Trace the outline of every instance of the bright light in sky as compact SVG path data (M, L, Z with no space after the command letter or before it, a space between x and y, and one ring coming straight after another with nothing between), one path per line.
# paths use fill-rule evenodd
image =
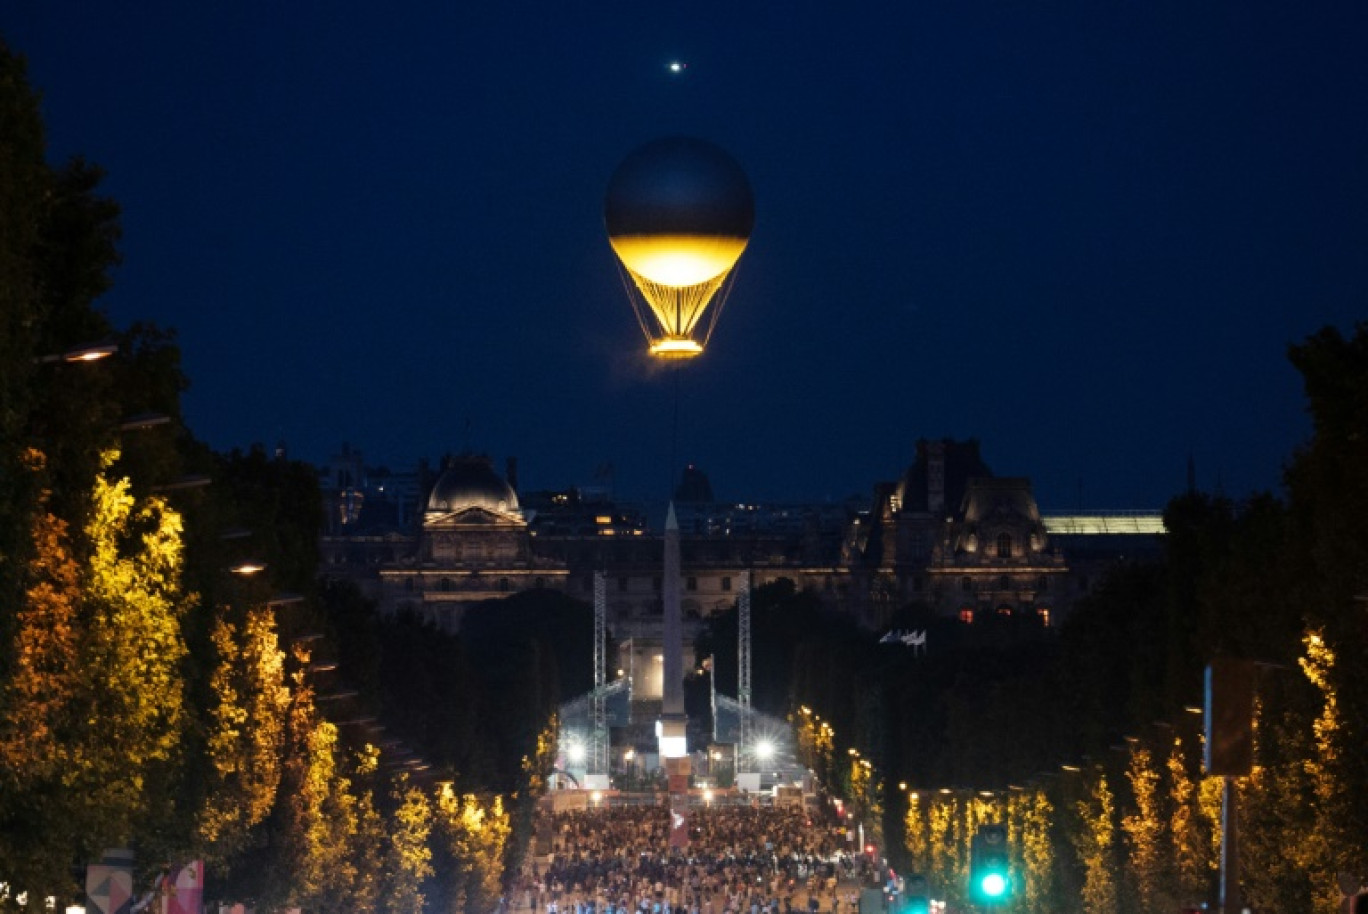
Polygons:
M767 760L773 756L775 749L773 743L767 740L762 740L755 745L755 756L762 761Z
M675 59L668 64L668 68L671 73L679 74L686 70L689 64Z

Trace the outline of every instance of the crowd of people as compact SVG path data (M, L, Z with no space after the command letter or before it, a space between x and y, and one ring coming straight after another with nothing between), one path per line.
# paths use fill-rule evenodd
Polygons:
M818 911L853 914L856 908L848 887L868 876L868 862L852 845L853 836L833 813L796 806L719 806L690 808L687 818L687 844L670 847L671 811L663 805L601 808L542 814L539 833L550 840L550 854L533 863L511 900L513 907L541 914L782 914Z

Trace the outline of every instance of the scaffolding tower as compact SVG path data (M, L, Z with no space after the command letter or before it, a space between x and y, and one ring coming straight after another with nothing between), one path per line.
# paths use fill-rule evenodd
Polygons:
M594 604L594 682L591 697L591 727L588 757L588 773L606 775L608 771L609 738L606 710L606 576L603 571L597 571L593 580Z
M740 707L738 739L736 749L737 765L744 759L750 759L752 751L753 727L751 708L751 576L749 571L743 571L740 577L740 585L738 597L738 703Z

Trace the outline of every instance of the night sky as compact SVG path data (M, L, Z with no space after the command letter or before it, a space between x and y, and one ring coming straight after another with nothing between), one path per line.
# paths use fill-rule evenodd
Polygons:
M1285 350L1327 323L1351 332L1368 287L1368 3L1025 3L641 2L633 3L81 2L22 0L0 11L0 35L29 61L30 82L42 93L51 160L82 154L108 171L104 190L123 206L124 262L103 305L120 326L142 318L177 329L192 387L185 401L190 428L218 450L284 440L294 458L322 463L345 442L393 468L467 449L518 458L523 489L593 484L597 467L613 464L619 496L660 499L669 488L671 455L703 467L721 499L813 500L863 494L908 466L917 438L976 437L996 474L1031 476L1042 508L1158 508L1185 486L1190 456L1201 487L1237 496L1279 487L1280 466L1310 434L1302 390ZM711 347L678 375L651 369L602 227L603 192L618 161L642 142L667 134L693 134L724 146L747 168L756 198L756 228Z

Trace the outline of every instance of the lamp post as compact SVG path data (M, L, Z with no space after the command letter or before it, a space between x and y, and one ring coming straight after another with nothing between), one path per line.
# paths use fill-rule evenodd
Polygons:
M75 363L97 361L111 356L117 352L119 347L116 343L109 341L101 341L77 345L61 353L49 354L35 357L33 361L38 364L48 364L60 362Z

